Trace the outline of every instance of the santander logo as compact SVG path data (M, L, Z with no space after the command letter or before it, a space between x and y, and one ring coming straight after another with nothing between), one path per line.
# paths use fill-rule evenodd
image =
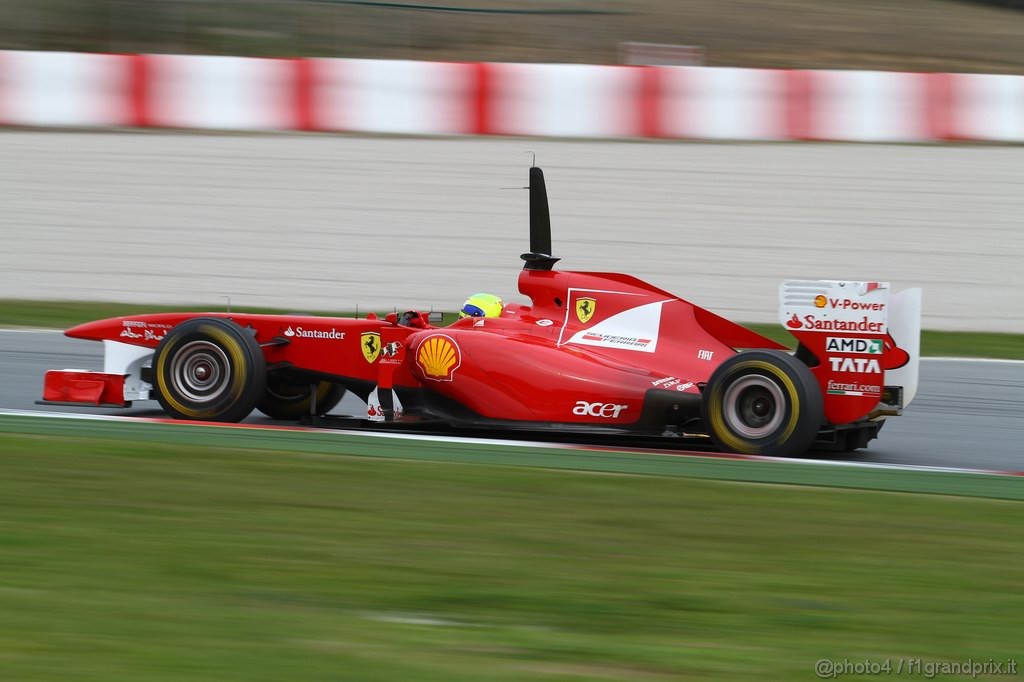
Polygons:
M785 323L789 329L805 329L811 331L836 331L882 333L884 322L870 320L866 315L859 320L831 319L818 319L813 315L809 314L800 319L795 314Z
M340 332L333 328L329 331L323 330L313 330L305 329L298 325L294 330L289 326L283 333L284 336L289 337L295 336L306 339L326 339L343 340L345 337L345 332Z

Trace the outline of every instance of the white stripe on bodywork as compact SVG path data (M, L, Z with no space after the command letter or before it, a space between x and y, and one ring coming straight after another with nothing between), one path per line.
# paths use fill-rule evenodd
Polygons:
M663 304L667 301L657 301L626 310L616 314L591 327L578 331L564 343L582 345L650 353L654 353L657 348ZM642 339L648 341L643 346L626 339ZM603 339L588 339L587 336L601 335Z

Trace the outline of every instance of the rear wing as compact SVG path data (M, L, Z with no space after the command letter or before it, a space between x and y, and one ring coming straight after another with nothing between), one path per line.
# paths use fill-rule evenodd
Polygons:
M822 391L826 419L833 424L849 423L865 418L895 415L913 400L917 392L920 342L921 290L916 288L892 294L888 283L821 280L810 281L797 280L781 283L779 291L779 321L801 344L804 353L814 357L809 363Z

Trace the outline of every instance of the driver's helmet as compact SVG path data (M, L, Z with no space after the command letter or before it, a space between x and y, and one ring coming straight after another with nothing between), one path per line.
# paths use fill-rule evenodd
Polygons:
M459 318L474 317L498 317L501 313L504 307L503 301L497 296L485 293L478 293L469 297L463 305L459 314Z

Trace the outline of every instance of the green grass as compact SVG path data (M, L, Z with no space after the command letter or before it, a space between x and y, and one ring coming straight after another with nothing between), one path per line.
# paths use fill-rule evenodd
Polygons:
M48 328L64 328L93 320L135 314L194 310L200 312L209 311L211 306L129 304L98 302L46 301L31 301L15 299L0 299L0 326L14 326ZM1024 359L1024 335L986 332L950 332L924 330L922 334L922 356L946 356ZM750 328L781 343L792 345L793 337L777 324L749 324ZM268 308L234 307L236 312L263 313L292 313L297 311ZM301 311L319 315L352 316L353 312ZM455 313L446 313L446 323L455 320Z
M1018 502L949 497L352 457L158 442L0 433L0 678L21 681L280 680L526 680L809 679L816 659L920 657L925 660L1002 659L1018 654L1024 630L1018 568L1024 563L1024 507Z

